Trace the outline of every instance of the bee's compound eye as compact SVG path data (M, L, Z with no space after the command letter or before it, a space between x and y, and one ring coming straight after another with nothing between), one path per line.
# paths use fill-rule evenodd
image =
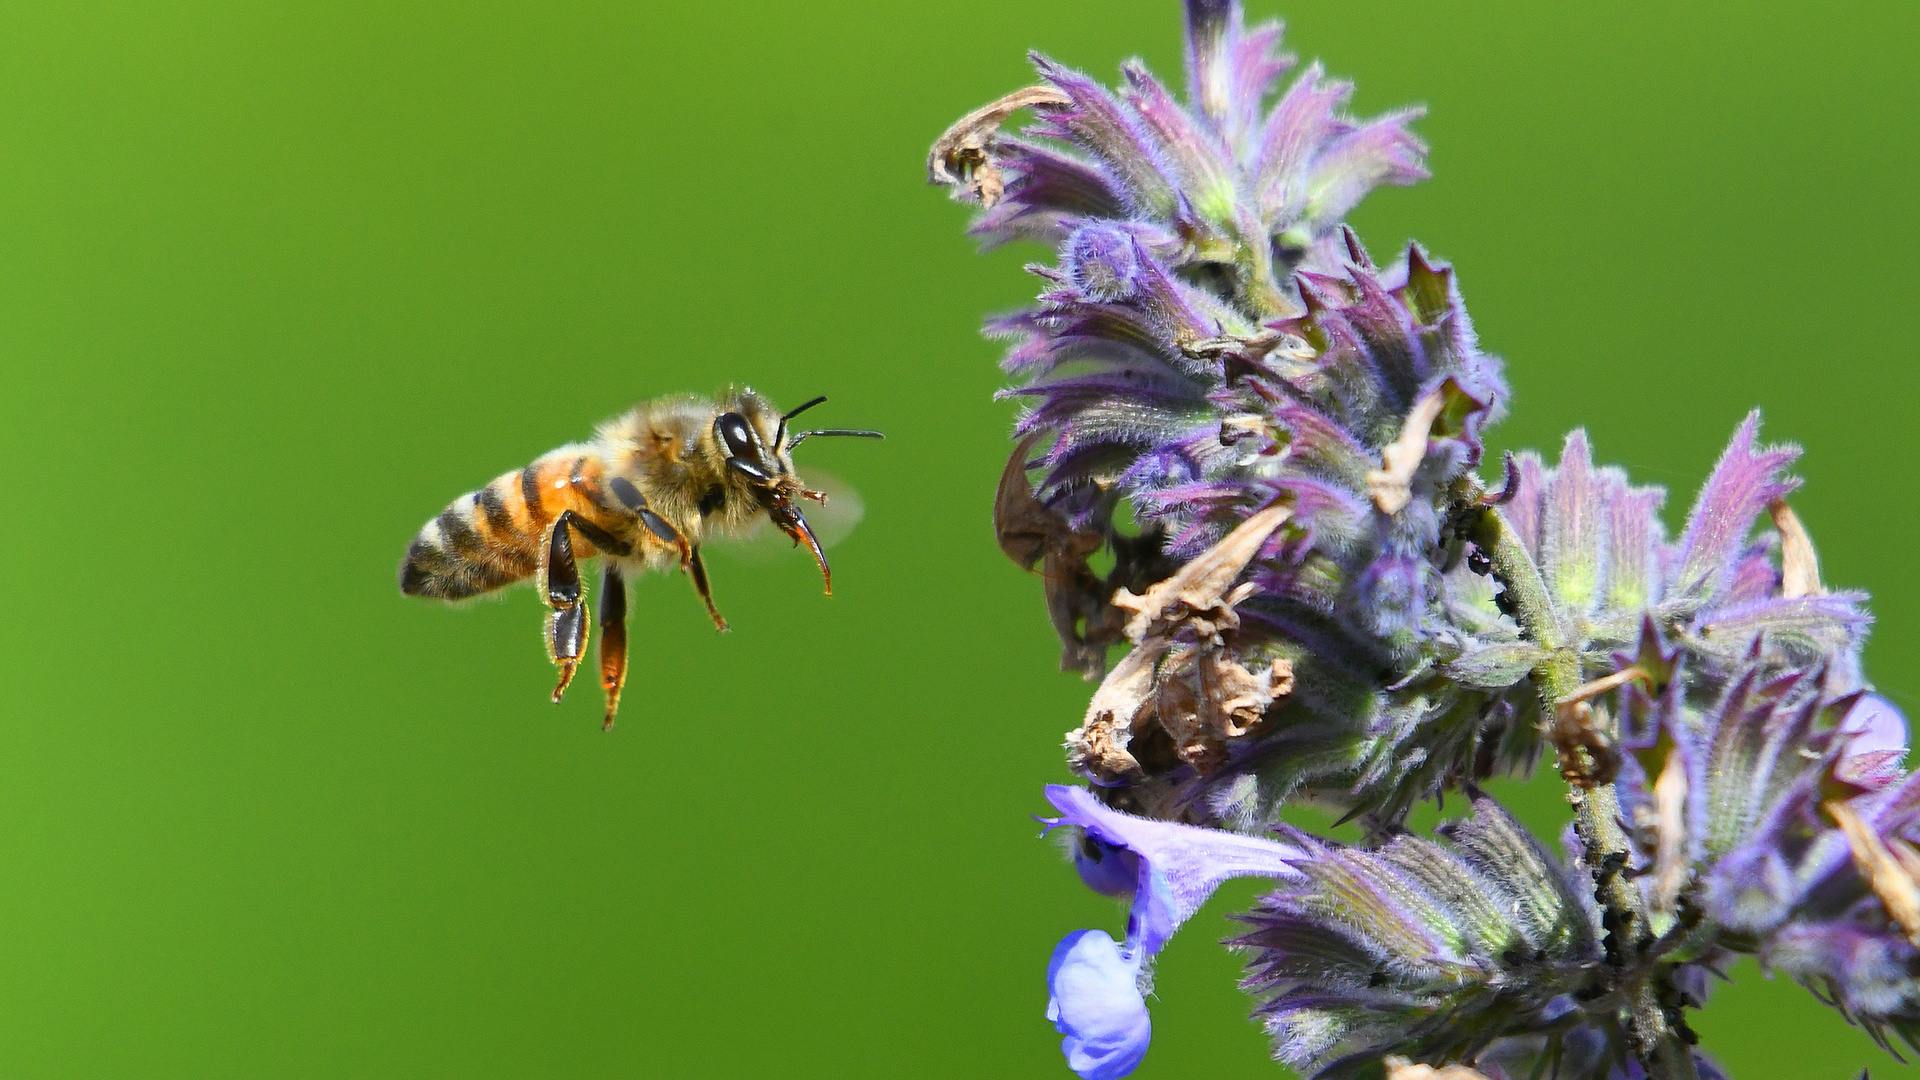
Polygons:
M722 413L714 422L714 431L732 457L754 460L758 458L750 430L744 418L735 412Z
M727 458L726 465L751 480L764 483L769 480L768 475L761 469L738 456Z

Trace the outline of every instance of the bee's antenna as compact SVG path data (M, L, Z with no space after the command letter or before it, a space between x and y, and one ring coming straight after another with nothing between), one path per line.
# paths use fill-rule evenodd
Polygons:
M884 439L884 435L877 431L857 429L828 429L803 431L795 433L792 439L787 445L786 449L790 451L806 438L814 436L858 437Z
M787 423L790 419L827 400L826 396L822 395L805 402L781 416L777 429L774 444L776 451L782 445Z
M788 420L826 401L827 397L823 395L814 398L801 404L783 415L782 420Z

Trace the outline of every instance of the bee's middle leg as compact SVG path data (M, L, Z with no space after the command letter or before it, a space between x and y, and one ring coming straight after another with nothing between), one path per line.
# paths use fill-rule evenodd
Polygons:
M730 629L727 622L718 611L712 596L710 584L705 566L697 545L692 548L689 569L697 592L704 603L717 630L724 633Z
M679 553L682 569L689 573L702 600L717 630L724 632L729 630L728 624L718 611L713 600L706 570L697 545L690 544L669 522L648 510L644 499L636 490L624 495L617 486L616 491L645 527L663 542L676 548Z
M693 553L690 545L674 526L649 509L649 505L643 494L628 480L623 477L614 477L609 486L616 499L650 532L662 542L676 548L683 571L688 568Z

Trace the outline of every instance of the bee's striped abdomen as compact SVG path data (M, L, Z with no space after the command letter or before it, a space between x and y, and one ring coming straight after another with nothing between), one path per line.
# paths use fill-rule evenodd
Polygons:
M402 593L451 600L468 598L531 577L538 571L540 544L549 526L562 511L570 509L594 521L603 518L604 510L593 503L601 470L597 458L574 451L561 451L541 458L523 469L500 476L481 489L460 497L422 528L409 547L398 574ZM596 552L583 538L574 538L575 554L584 558Z

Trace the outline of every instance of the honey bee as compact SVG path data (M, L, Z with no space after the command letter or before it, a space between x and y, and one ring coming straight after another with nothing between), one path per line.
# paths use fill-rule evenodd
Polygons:
M458 602L532 577L547 608L543 640L560 676L551 700L559 703L585 652L590 618L579 563L598 554L605 557L601 591L599 667L606 700L605 726L611 729L627 672L626 576L676 567L688 573L717 630L729 629L714 603L700 545L711 536L740 536L764 517L812 553L831 596L830 564L796 500L826 501L825 494L805 488L794 472L790 453L805 439L818 436L884 437L875 431L843 429L788 432L788 421L827 400L819 396L783 414L749 388L709 397L685 396L652 400L599 427L590 443L565 445L455 501L418 532L398 569L401 593Z

